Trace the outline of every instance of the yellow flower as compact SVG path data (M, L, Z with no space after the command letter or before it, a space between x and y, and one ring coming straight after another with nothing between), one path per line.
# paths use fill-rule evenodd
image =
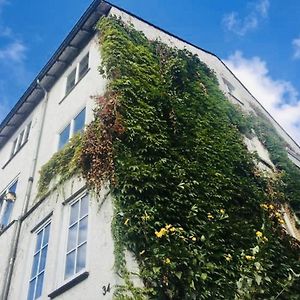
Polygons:
M172 261L168 258L166 258L165 261L166 264L170 264L171 262Z
M268 238L267 237L263 237L263 239L266 243L268 240Z
M268 209L268 205L266 204L262 204L260 205L263 209L267 210Z
M278 212L276 212L275 215L277 217L281 217L281 214Z
M168 230L172 227L172 226L173 225L169 224L164 227Z
M271 204L270 206L269 204L269 209L273 210L274 208L275 207Z
M262 232L258 231L257 230L256 235L257 237L261 238L263 236Z
M220 209L220 212L222 215L225 214L225 210L224 209Z
M207 214L208 219L213 219L214 218L212 214L210 213Z
M245 258L245 259L251 261L249 260L253 260L256 258L253 256L246 255Z
M284 224L286 222L282 219L280 219L278 220L280 224Z
M191 237L192 241L196 242L195 241L197 240L196 237Z
M129 220L129 219L127 218L124 223L127 227Z
M171 227L170 230L170 232L175 232L176 230L176 228L175 227Z
M225 254L224 256L226 260L226 261L230 262L232 259L232 258L231 254Z
M165 228L161 228L159 232L155 231L155 235L159 238L160 238L164 235L167 234L167 230Z

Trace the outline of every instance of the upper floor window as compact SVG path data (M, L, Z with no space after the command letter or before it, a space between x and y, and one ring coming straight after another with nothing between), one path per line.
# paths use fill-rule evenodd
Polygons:
M222 78L224 83L226 86L229 93L232 94L235 90L235 88L227 79L223 78Z
M19 134L13 142L13 144L11 153L11 157L15 155L20 149L27 141L30 133L31 127L31 121Z
M16 180L3 191L0 195L0 230L4 228L9 224L11 215L16 197L17 180Z
M66 279L80 272L85 269L86 265L87 238L88 220L88 207L89 203L87 194L78 199L70 205L70 215L68 229L68 236L66 254L65 273L64 277Z
M80 61L76 66L69 74L67 77L66 88L65 93L66 95L71 91L81 78L85 75L89 68L89 53L87 53Z
M81 79L85 74L88 70L89 66L89 53L87 53L82 59L79 64L79 71L78 78Z
M71 121L64 129L59 135L59 140L58 149L61 149L69 140L75 134L83 130L85 125L86 115L86 108L84 108L79 114L75 116L75 118L71 120Z
M30 279L29 283L29 287L27 300L31 300L38 299L42 294L43 285L45 274L46 261L47 257L48 247L50 228L50 224L48 221L42 228L37 231L36 236L36 244L34 253Z
M67 79L66 90L66 94L68 94L72 89L75 85L76 79L76 67L75 70L74 68L68 76Z

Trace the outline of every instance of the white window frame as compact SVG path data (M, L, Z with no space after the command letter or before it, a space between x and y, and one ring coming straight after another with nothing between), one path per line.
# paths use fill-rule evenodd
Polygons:
M12 145L12 149L10 157L11 158L18 152L27 141L30 133L32 122L31 120L18 134L16 138L13 140Z
M3 219L7 205L7 200L4 200L4 198L0 204L0 231L9 225L11 221L9 220L7 224L5 225L2 224ZM0 196L5 195L10 191L10 189L13 185L17 184L16 189L17 191L18 183L18 178L15 178L5 189L1 191ZM11 215L10 218L11 220ZM13 208L12 209L13 211Z
M74 88L77 84L85 75L90 68L90 51L87 51L77 62L74 68L73 66L66 76L65 83L65 87L64 96L66 96L71 93ZM88 67L86 71L79 77L80 65L80 64L84 59L87 55L88 57ZM70 75L71 75L74 70L75 70L75 81L73 85L67 91L68 79Z
M66 225L65 234L65 244L63 254L64 256L62 261L63 261L62 271L63 283L64 284L70 281L84 273L88 270L89 262L89 249L90 237L89 239L90 225L91 221L90 220L91 216L90 203L90 198L89 194L85 191L84 191L77 196L68 203L67 204L68 213L66 214L66 218L65 227ZM86 248L85 267L81 270L76 273L76 268L74 274L66 278L66 272L67 254L73 251L67 249L68 246L69 230L71 226L69 225L71 214L71 206L75 204L76 202L85 197L86 196L87 196L88 206L88 211L87 215L84 216L88 218L87 225L87 227L86 242L79 244L82 245L86 243ZM79 247L77 243L75 248L77 248L77 250L80 246ZM85 217L81 217L77 221L84 218ZM76 261L74 267L75 269L76 267ZM78 238L78 231L77 233L77 240ZM76 260L77 256L77 252L76 255L75 262Z
M45 277L47 266L47 262L49 251L49 244L51 233L51 219L48 219L33 232L35 236L35 241L33 249L33 254L32 256L29 280L27 286L27 300L29 295L30 284L32 280L36 280L35 286L34 289L34 300L41 299L42 299L44 287L45 285ZM42 274L43 273L44 273L41 294L38 298L35 298L35 294L37 289L37 282L38 276ZM47 247L47 251L46 256L44 269L40 272L39 273L39 269L41 261L41 254L42 250ZM32 277L32 271L34 260L34 258L37 253L39 253L39 257L37 267L37 271L34 277ZM45 229L49 224L49 229L48 242L44 245L42 245ZM41 244L37 252L36 248L38 235L42 230L43 232L42 237Z
M76 133L74 131L74 123L77 116L84 110L85 110L85 115L83 127L82 129L84 130L87 123L87 108L88 107L84 106L77 113L63 128L58 134L57 150L58 151L62 149L70 140ZM70 124L70 128L68 137L68 141L60 148L60 137L63 132Z

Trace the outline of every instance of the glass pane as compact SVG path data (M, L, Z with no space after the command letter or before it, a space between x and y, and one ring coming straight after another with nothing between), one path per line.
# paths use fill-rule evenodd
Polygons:
M78 245L87 240L87 233L88 217L86 217L80 221L79 226L79 230Z
M17 180L9 189L10 192L12 192L16 193L17 184Z
M39 259L40 253L39 251L34 257L33 262L31 276L31 278L35 277L37 273Z
M29 284L29 288L27 300L34 300L34 292L36 279L32 280Z
M0 211L3 204L5 193L4 191L4 193L0 195Z
M39 271L38 271L39 273L45 269L45 268L47 253L48 246L46 246L46 247L42 249L41 254L40 262L39 267Z
M68 243L67 247L67 251L69 251L73 249L77 246L77 241L78 223L74 223L76 224L74 225L73 226L69 228Z
M86 112L85 108L75 117L74 122L74 133L76 133L83 130L85 123L85 110Z
M40 297L42 293L43 282L44 278L44 272L42 273L38 276L36 290L35 298L33 299L36 299Z
M79 201L78 201L71 206L70 222L69 224L71 225L72 224L77 221L78 221L79 204Z
M17 149L19 149L23 143L24 129L20 134L19 136Z
M11 155L12 156L15 154L16 150L17 139L15 139L13 143L13 145Z
M74 251L68 254L66 260L65 277L66 278L67 278L72 275L74 274L75 258L75 251L76 253L75 249Z
M76 273L85 268L86 254L86 243L84 244L78 248L77 257L76 269Z
M10 221L10 217L13 209L14 203L15 202L7 201L6 200L6 205L1 224L5 226L8 225Z
M30 134L31 126L32 123L31 122L27 125L26 130L25 137L24 138L24 142L28 140L29 134Z
M59 149L60 149L68 142L70 133L70 124L60 133L59 140Z
M42 244L43 246L47 244L49 239L50 225L51 224L47 225L45 229L44 230L43 244Z
M69 75L67 78L66 93L66 94L71 91L71 90L74 86L75 85L76 73L76 69L74 69Z
M88 70L89 64L89 52L81 61L79 65L79 78L83 77L87 70Z
M42 230L38 233L37 237L37 241L35 251L36 253L41 247L42 240L43 234L43 230Z
M88 196L87 195L85 196L81 199L80 216L80 218L81 218L86 215L88 214L88 206L89 202L88 200Z

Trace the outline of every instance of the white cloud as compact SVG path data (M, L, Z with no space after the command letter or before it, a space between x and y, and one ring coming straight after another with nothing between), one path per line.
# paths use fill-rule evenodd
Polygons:
M296 59L299 59L300 57L300 38L297 38L292 41L292 45L294 49L294 53L293 57Z
M257 28L259 24L259 22L266 18L268 15L270 4L269 0L260 0L250 6L249 12L244 18L240 17L237 12L232 12L224 16L222 22L226 29L240 36L244 36L248 32Z
M25 53L26 49L25 45L21 42L19 41L13 41L5 46L4 48L0 49L0 60L3 60L13 62L17 62L19 63L23 61L25 57Z
M237 51L223 62L225 63L265 108L278 122L300 145L300 101L299 94L295 87L288 81L273 79L269 73L267 65L265 61L258 57L246 58L243 56L242 52Z

